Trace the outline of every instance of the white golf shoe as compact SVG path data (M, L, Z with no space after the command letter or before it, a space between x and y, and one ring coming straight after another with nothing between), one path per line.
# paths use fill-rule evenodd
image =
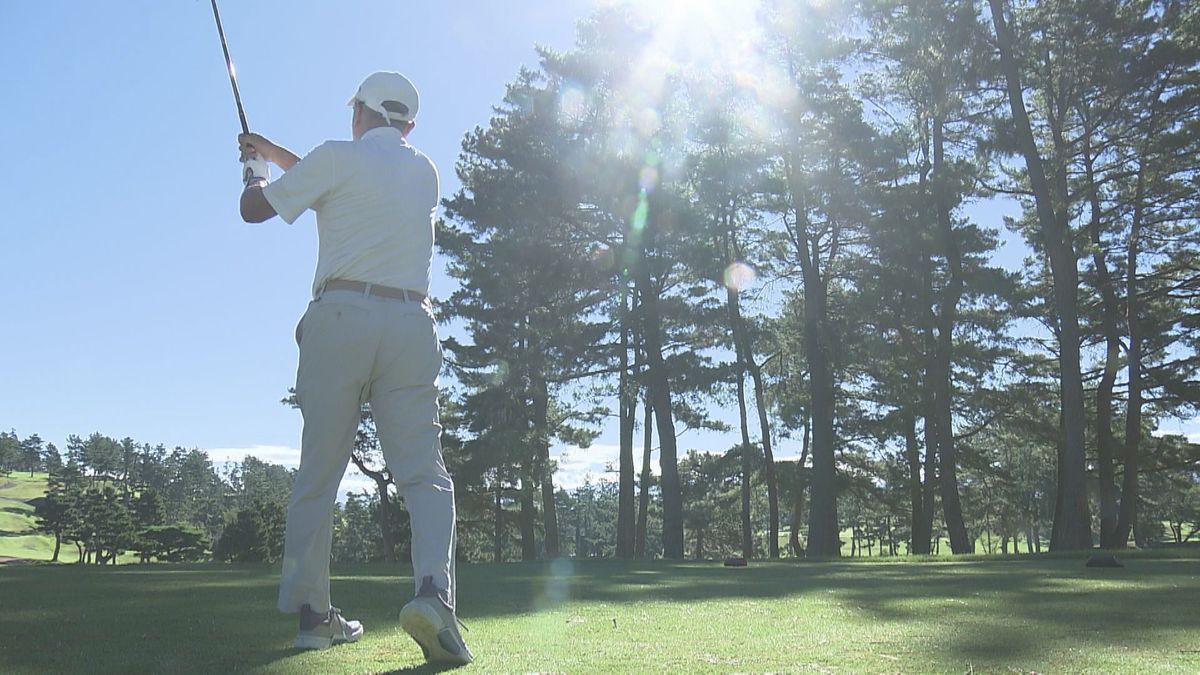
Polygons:
M459 621L438 590L432 586L431 578L426 578L420 593L405 605L400 612L400 625L421 648L428 662L465 665L473 662L473 656L458 630Z
M300 649L326 649L336 644L349 643L359 640L363 634L364 628L360 622L343 618L339 609L333 607L325 614L314 612L307 603L301 608L300 619L300 629L293 646Z

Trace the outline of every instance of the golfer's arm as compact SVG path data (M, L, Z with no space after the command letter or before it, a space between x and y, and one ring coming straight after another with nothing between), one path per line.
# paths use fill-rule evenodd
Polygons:
M290 170L296 163L300 161L300 157L293 152L281 146L276 145L269 160L276 164L284 171Z
M251 186L245 188L240 199L240 210L243 220L248 223L262 223L278 214L265 197L261 186Z

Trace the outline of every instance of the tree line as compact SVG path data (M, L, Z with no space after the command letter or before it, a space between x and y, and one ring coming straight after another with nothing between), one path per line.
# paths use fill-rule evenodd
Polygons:
M440 317L462 329L444 343L451 381L442 398L443 447L458 493L460 556L473 561L584 555L628 557L809 556L994 551L1140 546L1194 538L1200 518L1200 448L1183 436L1158 433L1163 424L1200 415L1200 275L1198 214L1200 138L1200 7L1180 0L862 0L846 3L765 0L756 7L757 34L750 41L695 34L689 40L722 46L709 61L673 61L657 27L627 8L606 7L580 23L574 49L538 48L539 64L517 73L488 123L467 133L455 169L463 188L445 201L436 241L458 288L439 304ZM360 560L404 557L407 525L365 410L352 461L376 486L338 506L335 558ZM239 488L186 451L162 451L155 460L169 474L207 476L187 489L159 480L171 522L192 522L219 543ZM618 427L619 455L611 476L569 491L555 487L555 448L589 446L610 418ZM279 512L265 506L240 518L245 532L271 532ZM727 447L685 447L692 428L732 435ZM998 264L1001 248L1016 241L1028 251L1020 266ZM1002 204L1016 205L1001 230L988 224ZM121 498L121 468L100 468ZM17 447L8 465L28 464L31 451Z
M1184 437L1156 434L1161 423L1198 414L1197 158L1200 154L1200 9L1175 0L1020 2L866 0L853 3L763 1L753 50L741 55L732 46L708 63L669 62L655 26L617 6L582 21L573 50L539 49L539 64L516 75L489 123L466 134L456 169L463 188L447 200L437 242L459 287L439 308L466 336L447 342L464 464L479 511L513 500L524 558L561 554L565 543L550 451L554 445L587 446L602 418L620 418L614 555L680 557L705 549L711 533L696 507L711 494L697 487L713 459L681 452L680 433L691 428L727 429L739 438L732 448L696 448L724 454L718 515L733 518L741 554L777 557L782 549L814 557L840 556L845 539L893 551L969 553L979 546L1069 549L1146 544L1160 538L1166 510L1194 509L1200 451ZM1004 228L1030 251L1019 270L995 262L1004 235L978 221L1003 199L1019 206ZM784 465L774 455L783 440L801 444L800 460ZM662 539L649 544L646 525L658 508Z
M14 431L0 433L0 474L46 472L46 493L33 501L37 530L55 538L52 561L59 561L63 544L75 546L77 563L116 564L120 555L135 552L141 561L175 562L201 560L274 561L281 555L285 504L291 489L292 471L250 456L218 469L204 451L139 443L128 437L118 440L95 432L86 438L70 435L63 450L33 434L23 439Z

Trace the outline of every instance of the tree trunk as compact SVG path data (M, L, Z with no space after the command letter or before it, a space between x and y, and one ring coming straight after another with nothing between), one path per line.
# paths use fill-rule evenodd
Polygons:
M941 295L937 317L937 340L934 358L935 366L933 376L935 390L939 459L939 485L941 492L943 511L953 554L964 554L974 551L974 545L966 531L956 477L957 463L953 418L953 336L957 315L957 306L961 298L963 288L961 254L954 234L948 198L946 194L947 170L945 166L943 122L940 115L935 115L932 129L933 151L933 191L936 214L938 238L948 269L948 279Z
M533 481L526 475L521 478L520 501L520 513L519 518L521 538L522 561L532 561L538 558L538 549L536 541L536 529L535 525L536 511Z
M1056 204L1055 196L1047 179L1025 106L1014 50L1014 40L1004 16L1003 0L988 0L994 26L1015 129L1025 160L1044 246L1050 261L1054 300L1059 330L1059 374L1062 411L1063 447L1058 469L1062 504L1054 529L1056 536L1050 547L1057 550L1072 550L1092 547L1086 490L1085 469L1084 401L1080 360L1080 335L1077 294L1078 272L1064 204ZM1065 181L1062 168L1056 167L1061 182ZM1065 200L1065 191L1058 198Z
M55 532L55 545L53 553L51 562L58 562L59 558L60 551L61 545L61 535L59 532Z
M753 361L753 355L747 351L750 359L748 364L755 389L755 401L758 415L764 455L764 480L767 489L769 514L768 533L768 554L771 559L780 558L779 543L779 532L780 522L778 485L769 420L765 400L765 389L760 366Z
M503 493L501 480L497 476L495 487L494 511L493 513L494 521L493 544L493 562L498 563L503 562L503 524L504 516L502 502L502 497Z
M797 463L795 478L795 491L793 503L791 532L789 538L789 545L792 555L798 557L804 557L806 552L799 535L804 508L805 484L805 465L809 453L810 439L810 416L805 416L804 423L801 455Z
M810 400L812 408L812 466L807 556L815 557L839 557L841 546L837 512L835 409L834 379L828 319L828 287L821 265L821 252L817 241L810 238L810 227L805 200L805 188L793 160L788 162L787 178L797 220L794 230L796 252L800 259L803 282L805 347L809 370Z
M372 479L376 485L379 496L378 518L383 545L384 559L395 563L398 559L392 519L392 510L388 487L394 482L388 470L376 471L369 468L357 452L351 452L351 460L361 473Z
M580 558L584 557L584 547L582 529L582 520L583 514L581 513L577 515L575 522L575 557Z
M1083 133L1085 173L1091 215L1089 225L1092 247L1093 264L1096 270L1097 286L1101 296L1101 327L1106 347L1103 373L1096 391L1096 429L1100 508L1100 544L1104 549L1117 546L1115 540L1118 512L1114 469L1115 441L1112 427L1113 413L1113 394L1120 358L1120 335L1118 327L1119 303L1107 262L1101 235L1101 202L1094 172L1094 159L1089 132Z
M917 454L920 448L915 446L916 413L912 414L914 445L910 452L916 461L909 472L915 479L914 490L919 490L920 509L914 509L914 518L912 553L919 555L928 555L934 552L934 536L933 525L937 487L936 466L938 454L937 407L931 373L936 344L934 329L932 265L928 262L928 256L924 256L926 262L920 269L921 281L922 321L919 330L922 347L919 353L912 339L905 340L911 351L922 354L921 368L910 374L911 389L919 393L920 409L923 425L922 433L925 450L923 465L923 483L921 477L921 462ZM924 159L919 176L920 217L923 222L931 220L924 195L929 194L928 175L932 162L928 161L930 153L927 140L923 139L921 151Z
M550 438L548 418L549 400L548 386L545 380L538 378L533 383L533 406L534 422L536 430L538 479L541 489L545 557L556 558L560 555L559 533L552 468L549 453Z
M644 310L644 323L643 342L646 352L650 393L657 426L660 450L661 483L660 487L663 503L663 536L664 557L671 559L682 559L684 555L684 542L681 489L677 459L677 452L670 385L666 368L662 355L662 328L657 296L651 287L649 274L644 268L638 276L639 292Z
M924 483L922 487L922 501L923 507L921 529L922 539L919 543L929 542L920 553L928 554L936 552L934 546L940 547L940 532L934 530L936 498L939 484L937 466L938 453L934 395L929 390L928 381L924 389L925 400L923 404L924 422L924 443L925 447L924 466ZM932 350L932 331L929 331L929 345Z
M728 293L731 322L735 350L739 355L739 403L744 406L742 372L748 371L754 383L754 393L764 457L763 479L766 485L768 496L768 556L772 559L779 559L779 515L778 490L769 422L765 402L765 389L760 366L756 363L751 342L740 307L740 300L737 289L729 288ZM733 233L735 228L731 219L726 219L727 242L726 252L731 264L742 257L742 251ZM748 442L748 433L743 433L744 442Z
M634 380L630 375L629 351L630 347L629 328L624 322L621 328L619 391L620 441L619 460L619 485L616 542L616 556L620 558L629 558L635 556L636 540L633 447L634 425L637 408L637 392Z
M822 330L814 324L809 328L811 395L813 411L813 431L811 493L809 517L809 544L807 554L813 557L840 557L840 536L837 513L836 472L834 417L834 400L832 366L828 358L826 346L820 344L824 339Z
M739 314L737 291L732 288L727 288L727 298L733 332L737 366L736 370L738 411L742 443L740 451L741 455L741 518L742 556L747 559L753 558L753 539L751 513L751 485L753 466L752 462L745 391L745 355L737 326Z
M910 552L914 554L929 554L930 534L925 524L923 498L923 485L921 477L921 465L920 448L916 432L916 417L911 411L905 414L904 430L906 450L905 455L907 460L909 476L909 493L911 505L911 529Z
M651 465L652 457L653 417L653 407L647 391L645 395L643 434L643 449L642 466L639 491L634 557L641 559L646 557L649 498L649 487L652 477Z
M1142 334L1140 322L1141 309L1138 297L1138 259L1143 213L1144 191L1144 169L1138 174L1135 207L1128 245L1126 269L1126 318L1129 335L1129 344L1127 353L1128 371L1128 388L1121 491L1118 517L1113 539L1113 545L1119 547L1127 546L1131 531L1137 522L1139 493L1138 474L1140 441L1142 436L1142 394L1143 386L1141 370L1142 352Z

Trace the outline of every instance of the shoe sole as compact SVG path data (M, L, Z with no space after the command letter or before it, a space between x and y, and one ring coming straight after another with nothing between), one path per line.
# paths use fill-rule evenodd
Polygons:
M334 645L332 638L327 638L315 636L298 636L293 643L293 647L298 649L313 650L321 650L330 648Z
M400 623L402 628L418 645L422 650L426 660L430 662L461 664L470 664L470 660L448 651L443 648L438 638L440 619L433 611L418 605L406 605L400 612Z

